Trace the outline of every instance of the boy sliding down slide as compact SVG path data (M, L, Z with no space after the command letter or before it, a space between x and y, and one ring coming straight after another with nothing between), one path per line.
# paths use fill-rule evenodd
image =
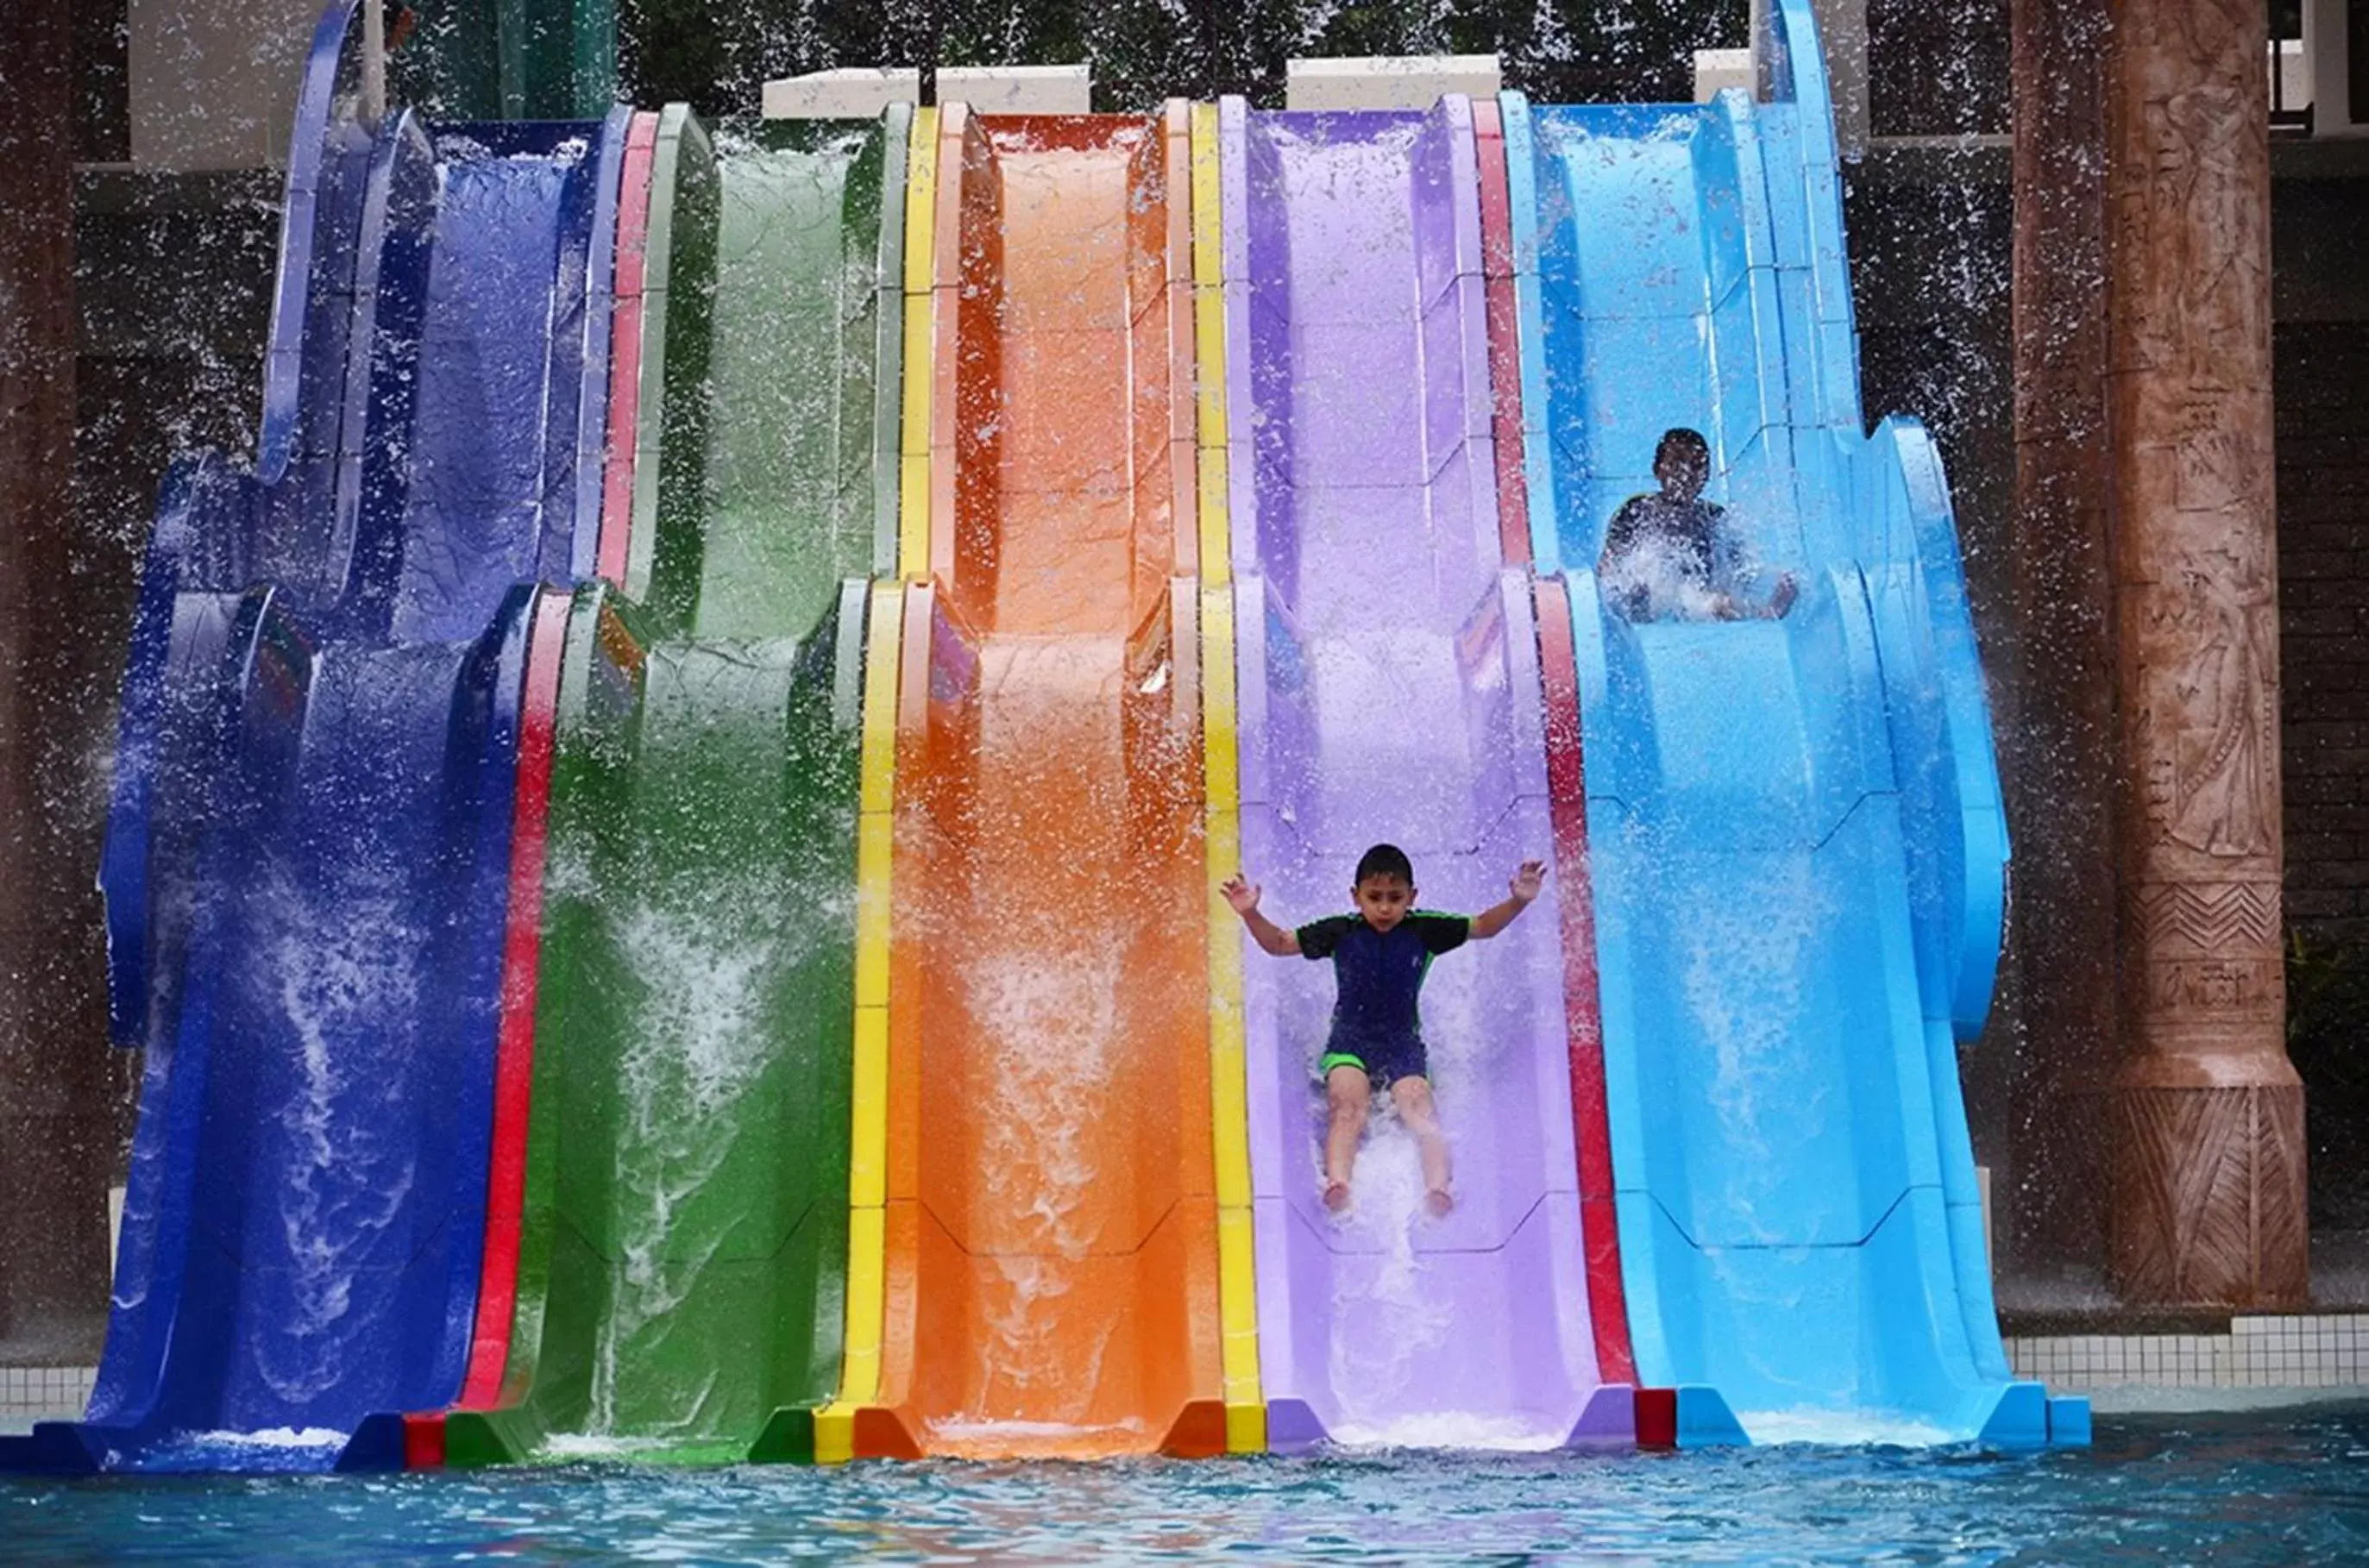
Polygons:
M1436 1117L1416 1003L1432 957L1501 931L1537 898L1545 868L1539 860L1524 861L1510 884L1510 898L1472 918L1416 910L1411 864L1401 849L1379 843L1368 850L1356 866L1352 893L1357 914L1328 916L1288 932L1259 911L1261 888L1237 873L1221 889L1259 945L1271 955L1334 960L1337 997L1325 1051L1319 1064L1330 1104L1324 1203L1335 1212L1347 1206L1353 1168L1375 1083L1387 1087L1402 1118L1418 1139L1429 1211L1442 1216L1451 1208L1449 1150Z

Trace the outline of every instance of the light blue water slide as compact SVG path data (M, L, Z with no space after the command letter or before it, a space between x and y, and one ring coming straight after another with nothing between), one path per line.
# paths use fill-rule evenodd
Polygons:
M1997 1327L1956 1049L1980 1034L1997 967L2008 852L1983 684L1944 477L1930 441L1913 420L1863 428L1831 111L1807 0L1770 4L1756 48L1762 86L1700 105L1539 108L1504 99L1521 312L1528 474L1537 569L1568 578L1579 679L1619 1238L1640 1384L1680 1387L1680 1441L1883 1440L2034 1445L2085 1438L2087 1405L2010 1378ZM1625 497L1648 489L1659 434L1679 425L1701 430L1714 452L1711 488L1762 562L1800 578L1801 601L1781 621L1631 623L1604 606L1593 576L1606 522Z

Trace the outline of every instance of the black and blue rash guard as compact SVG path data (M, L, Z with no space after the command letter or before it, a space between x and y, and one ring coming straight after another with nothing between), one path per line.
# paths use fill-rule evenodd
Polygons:
M1394 1078L1425 1076L1427 1066L1418 1012L1419 995L1432 958L1464 944L1470 936L1471 920L1463 915L1413 910L1387 933L1375 929L1362 915L1335 915L1307 923L1294 933L1304 957L1333 960L1337 994L1326 1049L1317 1070L1321 1078L1341 1065L1362 1068L1384 1086Z

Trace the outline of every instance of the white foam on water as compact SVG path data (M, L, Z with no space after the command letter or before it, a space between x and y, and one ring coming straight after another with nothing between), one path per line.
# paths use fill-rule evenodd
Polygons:
M1802 1407L1789 1410L1737 1413L1738 1421L1756 1446L1808 1445L1837 1447L1928 1447L1963 1440L1963 1434L1954 1434L1928 1423L1864 1412L1838 1411Z
M562 1433L550 1435L544 1443L543 1452L546 1457L562 1459L623 1459L660 1449L666 1446L666 1438L620 1436L585 1433Z
M316 1427L297 1428L275 1427L249 1431L223 1430L194 1431L181 1434L178 1441L192 1446L240 1448L282 1450L340 1449L348 1440L348 1434L333 1428Z
M1567 1433L1540 1428L1518 1416L1478 1414L1453 1411L1429 1413L1402 1413L1373 1422L1345 1421L1329 1432L1331 1441L1343 1448L1409 1448L1508 1451L1547 1451L1561 1446Z

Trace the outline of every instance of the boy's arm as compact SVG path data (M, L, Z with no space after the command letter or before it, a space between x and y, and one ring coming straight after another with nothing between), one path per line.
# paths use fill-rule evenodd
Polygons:
M1302 952L1296 933L1278 926L1258 909L1262 889L1258 885L1249 884L1239 872L1220 887L1230 905L1242 918L1253 939L1265 952L1275 956L1294 956Z
M1537 898L1541 888L1545 867L1541 861L1529 860L1523 862L1509 886L1509 898L1471 918L1469 933L1470 939L1480 940L1492 937L1509 924Z

